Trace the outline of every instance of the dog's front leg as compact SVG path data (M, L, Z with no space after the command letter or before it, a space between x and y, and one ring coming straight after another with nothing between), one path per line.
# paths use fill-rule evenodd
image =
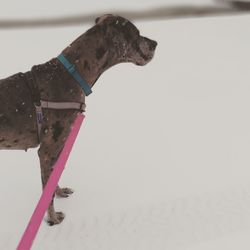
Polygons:
M61 188L58 186L57 185L56 191L55 193L57 197L64 198L70 197L68 196L72 194L73 194L74 191L70 188L66 187L67 188Z
M53 169L53 166L60 154L62 148L61 147L59 148L54 145L47 145L43 143L42 143L38 151L38 153L40 161L41 172L42 184L43 188L44 188L46 184ZM53 225L61 223L65 216L62 212L56 212L54 208L54 198L55 194L53 194L53 197L47 211L48 215L48 219L47 221L49 225Z

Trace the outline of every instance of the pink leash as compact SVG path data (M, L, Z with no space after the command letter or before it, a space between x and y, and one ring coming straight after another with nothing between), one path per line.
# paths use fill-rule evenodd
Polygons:
M26 250L30 249L37 233L39 229L41 222L48 207L51 201L61 175L64 169L65 165L70 153L82 123L85 116L83 114L79 113L76 118L72 127L69 135L66 141L63 149L57 161L54 166L53 170L40 198L40 199L35 209L27 227L16 250Z

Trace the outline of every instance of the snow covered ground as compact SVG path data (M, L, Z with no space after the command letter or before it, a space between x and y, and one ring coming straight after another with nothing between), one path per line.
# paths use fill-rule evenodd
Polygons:
M78 137L60 183L73 188L75 192L69 199L56 199L56 208L65 212L66 217L62 224L54 227L49 227L43 222L32 249L121 250L180 250L212 250L250 249L250 118L249 114L250 106L250 54L249 15L235 17L218 17L198 19L187 19L172 21L136 22L142 34L158 41L158 46L154 60L145 67L138 67L131 64L118 65L103 74L93 89L93 94L87 98L87 107L86 118ZM36 149L27 151L1 151L0 183L1 197L0 249L15 249L41 193L40 171ZM0 31L0 79L17 72L29 70L32 65L42 63L55 56L73 40L91 26L83 25L77 27ZM99 2L98 9L139 8L142 2L127 1L123 3L113 1L101 2L93 0L87 4L80 1L71 2L67 1L27 1L9 1L2 6L0 12L1 17L30 17L93 12ZM154 6L177 1L160 1L144 0L144 6ZM202 1L178 1L185 3Z

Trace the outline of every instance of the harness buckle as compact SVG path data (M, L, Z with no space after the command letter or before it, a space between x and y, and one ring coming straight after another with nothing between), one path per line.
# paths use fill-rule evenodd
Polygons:
M80 111L83 112L85 111L85 107L86 107L85 103L80 103Z
M72 74L76 71L76 69L74 65L70 65L70 67L68 67L68 71Z
M41 104L40 106L35 105L36 111L37 121L38 123L42 123L43 121L43 117Z

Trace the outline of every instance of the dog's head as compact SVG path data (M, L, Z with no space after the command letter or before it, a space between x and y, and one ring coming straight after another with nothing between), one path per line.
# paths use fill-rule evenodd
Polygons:
M102 30L104 38L108 43L108 49L115 51L113 51L121 62L131 62L137 65L144 65L148 63L153 57L157 44L157 42L148 38L141 36L139 31L131 22L126 19L122 17L108 14L97 18L95 21L97 27L98 27Z

